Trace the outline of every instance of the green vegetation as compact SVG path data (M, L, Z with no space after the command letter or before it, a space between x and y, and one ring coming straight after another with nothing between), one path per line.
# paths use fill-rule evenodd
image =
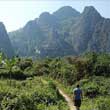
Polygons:
M63 58L47 58L40 60L33 60L29 58L20 58L16 57L11 59L8 59L2 56L2 53L0 56L0 79L1 77L0 84L0 101L1 105L0 106L1 110L41 110L45 109L52 110L68 110L67 104L57 91L56 84L60 87L72 97L72 91L76 84L79 83L84 92L83 91L84 97L83 103L81 109L82 110L93 110L93 108L99 110L110 110L110 85L109 87L110 81L110 55L101 53L100 54L92 53L86 53L86 54L78 57L74 57L70 56Z
M52 110L67 110L68 108L64 100L59 94L57 91L57 90L53 84L49 82L44 82L41 77L36 77L38 78L28 79L24 81L20 81L12 80L11 84L11 88L9 84L9 80L1 80L0 83L0 99L1 107L0 105L1 110L41 110L45 109Z

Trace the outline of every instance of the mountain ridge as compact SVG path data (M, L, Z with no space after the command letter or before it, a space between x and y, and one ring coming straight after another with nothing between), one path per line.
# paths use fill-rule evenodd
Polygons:
M110 26L109 23L110 19L107 19L101 16L99 12L92 6L86 6L83 11L82 13L81 13L69 6L64 6L59 9L51 14L49 12L45 12L41 13L39 17L34 20L28 22L21 30L21 32L19 32L19 30L12 32L9 33L10 38L13 45L18 52L21 56L37 56L41 57L41 56L45 57L50 56L48 57L53 57L69 55L78 55L89 51L104 52L108 52L110 51L109 47L110 49L109 43L106 44L107 40L105 39L108 39L110 34L108 28L106 32L107 33L109 34L105 34L106 27L105 25ZM102 41L99 39L103 39L104 47L102 43ZM57 39L54 39L55 36L57 36ZM30 27L31 28L26 28L26 26ZM53 43L52 44L52 45L49 44ZM104 32L101 31L103 30ZM95 41L97 40L98 42ZM65 47L66 44L66 49ZM37 51L38 53L35 52Z

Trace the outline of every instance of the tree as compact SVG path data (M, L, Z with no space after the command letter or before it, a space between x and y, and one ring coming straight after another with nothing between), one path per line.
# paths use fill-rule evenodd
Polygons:
M5 64L4 65L6 69L8 69L9 74L10 78L9 76L10 80L10 87L11 85L12 72L12 69L15 64L16 64L17 60L16 58L8 59L9 58L5 59Z

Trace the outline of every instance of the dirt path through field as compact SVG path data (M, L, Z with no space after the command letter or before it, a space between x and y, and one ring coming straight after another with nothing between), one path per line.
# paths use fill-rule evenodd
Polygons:
M63 92L59 87L58 89L60 94L64 97L67 102L69 107L70 107L70 110L76 110L74 106L73 107L73 102L71 98L65 93L64 94L64 90Z
M67 95L69 94L67 94L61 89L57 86L57 84L54 85L56 85L58 90L60 94L64 97L65 101L67 102L70 109L71 110L76 110L73 103L72 99ZM41 79L43 83L47 83L47 81L43 79Z

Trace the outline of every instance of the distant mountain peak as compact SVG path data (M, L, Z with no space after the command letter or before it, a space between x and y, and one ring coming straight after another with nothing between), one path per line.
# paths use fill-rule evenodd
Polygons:
M24 27L23 29L26 31L28 31L34 28L37 28L37 20L35 19L36 20L31 20L28 22L27 23Z
M42 18L50 16L50 13L48 12L44 12L40 14L39 18Z
M2 30L0 31L5 30L5 26L4 26L3 22L0 22L0 27Z
M3 22L0 22L0 26L3 25L4 26Z
M53 13L56 17L62 20L62 19L66 19L70 17L75 17L80 15L80 13L76 10L74 9L70 6L65 6L61 8L57 10L57 11Z
M83 14L92 14L96 15L96 14L100 16L99 12L92 6L86 6L84 9Z
M95 7L93 6L87 6L83 9L86 10L95 10L96 11Z
M38 24L43 25L51 25L51 26L56 23L56 17L48 12L44 12L39 16L38 23Z
M70 6L64 6L62 7L58 10L67 11L72 11L70 10L75 11L77 11Z

